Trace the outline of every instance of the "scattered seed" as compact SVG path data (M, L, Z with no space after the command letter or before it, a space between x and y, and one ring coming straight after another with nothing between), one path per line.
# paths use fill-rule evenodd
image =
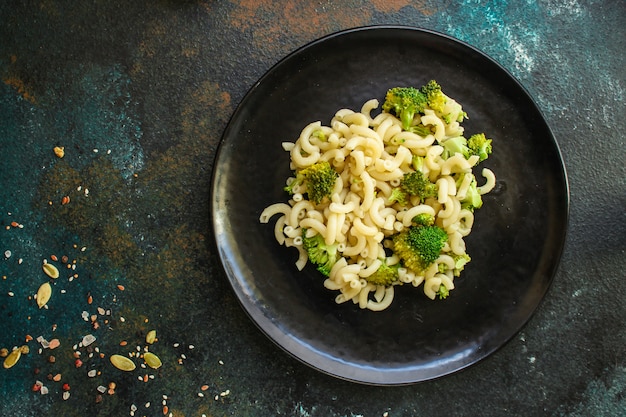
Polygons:
M55 338L50 341L48 347L50 349L54 349L60 346L60 340Z
M52 379L53 381L57 382L61 380L62 376L59 372L58 374L54 375Z
M120 291L124 291L125 289L125 287L123 285L119 284L118 283L117 287Z
M43 284L38 288L37 295L36 294L37 305L41 308L50 300L52 292L52 288L50 284L47 282ZM49 264L44 264L47 265Z
M59 272L57 268L53 265L48 263L44 263L42 267L44 272L50 277L54 279L55 279L59 277Z
M12 367L17 363L20 358L22 354L21 349L20 350L19 348L14 350L6 356L5 361L4 359L3 365L5 369L8 369Z
M65 154L64 149L64 147L63 147L58 146L53 148L54 154L59 158L63 158Z
M150 330L147 334L145 339L147 344L152 344L155 342L156 338L156 330Z
M58 262L58 259L56 255L52 254L50 257L51 260L56 262L57 260Z
M204 391L208 390L209 386L207 385L203 385L201 388L202 391Z
M62 395L63 400L68 400L70 396L70 392L68 391L64 391Z
M70 197L68 196L64 196L63 198L62 196L61 203L62 205L66 205L66 204L70 203Z
M0 351L0 357L4 358L8 356L9 352L7 348L1 348Z
M135 363L131 360L124 356L115 354L110 357L110 362L117 368L123 371L133 371L136 367Z
M167 405L164 405L163 408L163 415L167 415L168 411L169 411L169 409Z
M4 256L7 258L10 258L12 254L13 253L9 250L7 250L4 252Z
M100 385L97 387L97 391L101 393L102 394L104 394L107 390L106 386Z
M154 369L159 369L162 365L162 363L159 357L151 352L148 352L144 354L144 360L148 366L149 366Z
M90 334L84 336L81 342L84 347L91 345L96 339L96 337Z

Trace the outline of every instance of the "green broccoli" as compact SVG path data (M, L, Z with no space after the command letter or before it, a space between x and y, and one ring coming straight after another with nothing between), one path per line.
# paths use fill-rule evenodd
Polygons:
M419 226L430 226L434 225L435 219L436 218L432 215L427 213L421 213L423 214L419 214L412 219L412 222Z
M466 209L472 212L476 209L480 209L483 203L481 195L478 190L477 185L475 178L473 178L467 191L465 197L461 202L461 208Z
M399 185L406 194L419 197L422 202L427 198L436 196L438 192L438 187L434 184L420 171L416 171L405 173Z
M467 144L471 154L479 156L479 162L485 161L492 152L492 146L491 144L492 140L486 138L484 133L480 133L472 135L468 140Z
M311 237L307 237L307 229L303 229L302 233L303 247L306 252L307 252L309 261L317 266L317 270L326 276L329 276L331 269L341 256L338 251L338 244L326 245L323 235L317 234Z
M464 268L466 264L470 262L471 260L470 256L467 254L463 254L461 255L456 255L453 257L454 261L454 268L453 273L455 277L459 277L461 272Z
M330 197L336 181L339 175L332 167L328 161L322 161L314 164L297 172L295 179L284 189L291 194L294 194L294 188L300 184L304 184L309 198L317 204L321 203L326 197Z
M397 188L393 188L388 199L388 203L392 203L396 202L403 206L406 205L406 200L407 196L405 192L399 187L395 187Z
M401 120L403 130L409 130L413 122L415 114L422 113L427 103L427 98L421 91L413 87L396 87L388 90L386 94L385 101L382 107L383 111L388 112L392 112Z
M367 282L378 285L390 286L399 279L398 270L401 264L388 265L385 259L376 272L369 276L365 278Z
M469 158L470 154L470 149L468 146L467 140L462 136L450 138L441 143L441 146L445 149L441 155L442 159L447 159L453 156L457 153L461 153L465 159Z
M393 252L400 258L402 265L416 273L421 273L427 269L440 255L442 249L448 238L447 233L440 227L434 225L432 226L413 226L397 234L392 237L393 247Z
M424 165L425 159L425 157L416 155L414 154L412 157L412 161L411 165L415 171L422 171Z
M327 138L325 134L321 129L316 129L318 130L313 131L311 135L311 136L316 138L323 142L327 142Z
M437 293L440 299L444 299L448 297L449 295L449 291L445 285L441 284Z
M429 135L434 133L432 128L424 125L420 123L418 124L410 126L408 129L404 129L423 137L425 137Z
M431 80L421 88L421 91L426 97L428 107L437 112L443 113L444 109L447 99L443 93L439 84L435 80Z

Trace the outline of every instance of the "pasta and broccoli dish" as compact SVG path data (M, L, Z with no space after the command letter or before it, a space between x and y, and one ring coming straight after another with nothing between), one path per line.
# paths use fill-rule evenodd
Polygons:
M339 109L327 126L319 121L307 124L294 142L283 142L282 147L289 153L292 175L283 185L289 201L272 203L262 211L259 222L268 223L275 216L274 234L278 244L298 249L297 269L302 270L310 261L324 277L323 286L338 293L335 300L338 304L351 301L362 308L377 311L387 308L393 300L395 287L406 284L421 288L429 299L446 298L470 259L464 240L471 232L475 213L483 205L482 196L495 188L495 174L488 168L482 168L480 184L472 171L492 153L492 141L481 132L466 136L462 122L468 117L459 103L445 94L434 79L421 87L397 87L388 89L382 107L376 98L365 102L359 111Z

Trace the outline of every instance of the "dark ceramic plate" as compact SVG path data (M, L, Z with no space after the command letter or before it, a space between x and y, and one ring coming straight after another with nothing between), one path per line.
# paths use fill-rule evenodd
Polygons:
M215 162L212 195L212 218L218 251L229 281L247 314L272 341L295 357L314 368L343 379L369 384L394 385L428 380L458 371L490 355L515 335L530 318L547 291L558 266L566 233L569 201L568 186L561 155L552 132L528 93L511 75L489 57L466 44L434 32L411 28L386 26L361 28L334 34L304 46L278 63L250 90L234 114L224 134ZM466 134L485 132L494 140L494 154L482 164L497 173L497 188L484 198L483 208L478 212L472 234L466 239L468 252L474 259L455 282L456 288L446 300L432 301L424 296L421 288L398 287L392 306L383 312L363 311L351 303L337 305L334 301L336 294L323 288L323 278L312 266L299 273L294 265L297 250L278 245L273 236L273 224L259 224L259 213L271 203L288 200L281 187L290 174L288 153L282 150L281 141L294 141L307 123L319 120L327 125L337 109L347 107L356 110L369 98L383 99L387 88L403 85L421 86L430 79L437 79L446 93L461 103L471 119L464 123Z

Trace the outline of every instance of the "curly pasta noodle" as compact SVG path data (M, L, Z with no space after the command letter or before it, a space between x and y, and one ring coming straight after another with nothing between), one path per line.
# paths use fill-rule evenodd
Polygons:
M459 153L443 160L443 141L463 135L463 127L456 121L448 122L428 108L418 120L424 125L431 127L432 133L424 137L402 129L400 119L384 111L372 117L372 112L380 106L378 100L373 99L366 102L358 113L349 109L338 110L327 127L318 121L306 125L295 142L283 142L282 147L290 156L290 166L293 171L308 167L320 161L328 161L339 174L330 199L317 204L310 202L296 186L289 203L275 203L264 209L260 216L260 223L267 223L275 216L274 234L278 244L298 248L297 269L303 269L308 260L307 253L302 247L302 232L306 228L306 237L321 234L327 245L337 244L341 257L334 265L322 284L328 289L339 293L334 301L341 303L350 301L365 309L380 311L390 306L393 300L395 287L406 284L416 287L421 285L426 296L434 300L441 285L451 291L454 287L455 256L466 254L464 238L470 234L474 221L474 212L463 208L461 203L475 178L471 169L478 164L478 156L466 158ZM398 270L399 280L387 286L371 284L367 280L384 262L388 265L398 264L398 257L389 253L388 238L410 227L415 216L424 213L434 216L435 224L446 231L448 238L438 259L424 271L417 273L400 266ZM413 198L405 207L389 199L393 189L398 186L404 174L414 170L412 163L415 156L423 157L422 171L429 180L437 185L437 195L422 202ZM494 188L496 181L495 174L485 167L481 172L486 182L476 188L480 194L486 194ZM449 99L444 110L452 114L459 114L462 110L456 101Z

